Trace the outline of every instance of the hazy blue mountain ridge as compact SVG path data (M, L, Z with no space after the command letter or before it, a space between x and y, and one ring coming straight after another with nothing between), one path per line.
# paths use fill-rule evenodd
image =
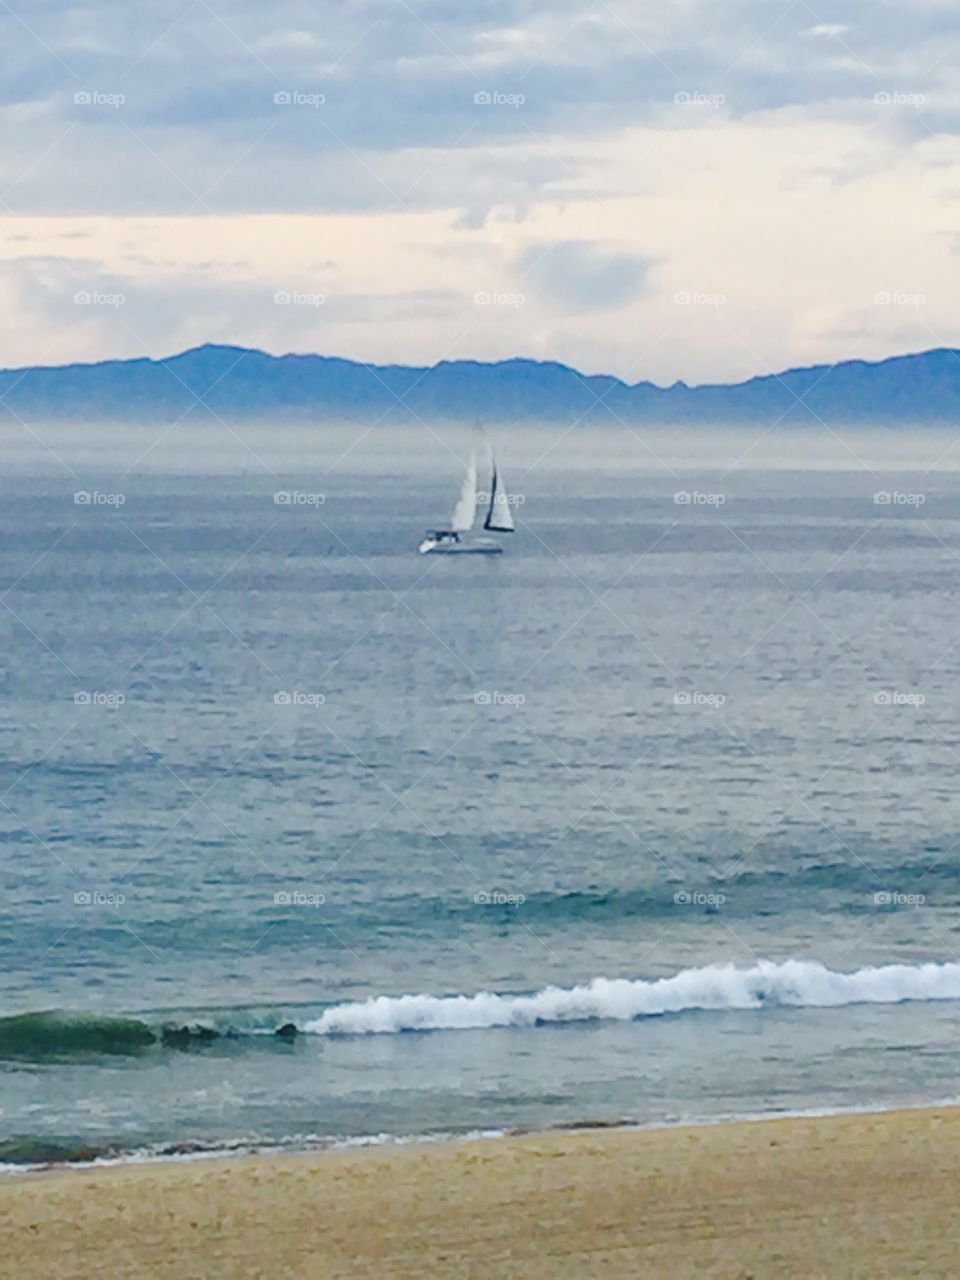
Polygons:
M659 387L648 381L629 385L612 376L585 375L561 363L514 359L497 362L443 361L429 368L365 364L321 355L270 355L258 350L208 344L161 360L137 359L0 371L0 409L23 419L150 422L209 416L281 421L459 419L468 420L624 422L628 423L807 422L950 423L960 418L960 351L945 348L873 362L857 361L795 369L734 384Z

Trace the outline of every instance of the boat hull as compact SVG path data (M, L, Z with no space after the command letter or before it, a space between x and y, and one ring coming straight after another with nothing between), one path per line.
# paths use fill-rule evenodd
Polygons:
M495 545L473 545L432 543L434 544L422 544L419 548L419 554L462 555L502 555L503 548Z

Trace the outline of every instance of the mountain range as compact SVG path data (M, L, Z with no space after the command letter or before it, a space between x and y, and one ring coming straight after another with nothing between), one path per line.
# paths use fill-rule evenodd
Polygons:
M944 348L871 362L857 360L790 370L733 384L660 387L648 381L630 384L611 376L585 375L563 364L516 358L493 363L457 360L424 367L367 364L319 355L272 355L256 349L208 344L159 360L135 359L0 371L0 409L9 421L169 422L184 418L253 419L276 422L466 420L675 424L686 423L804 423L949 424L960 421L960 350Z

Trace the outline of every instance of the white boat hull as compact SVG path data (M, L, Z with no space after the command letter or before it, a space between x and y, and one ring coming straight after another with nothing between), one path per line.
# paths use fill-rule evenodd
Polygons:
M476 544L426 541L419 546L419 554L462 555L466 554L481 555L501 555L503 550L500 546L490 543L474 543Z

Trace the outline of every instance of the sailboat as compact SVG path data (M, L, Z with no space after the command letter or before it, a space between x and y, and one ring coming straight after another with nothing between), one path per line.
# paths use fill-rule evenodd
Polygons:
M452 516L449 529L429 530L418 548L420 553L469 554L499 555L503 549L493 538L467 538L476 522L478 503L476 453L472 452L459 497ZM515 531L515 524L507 490L492 454L490 458L491 481L486 515L483 526L486 531L498 533L511 533Z

